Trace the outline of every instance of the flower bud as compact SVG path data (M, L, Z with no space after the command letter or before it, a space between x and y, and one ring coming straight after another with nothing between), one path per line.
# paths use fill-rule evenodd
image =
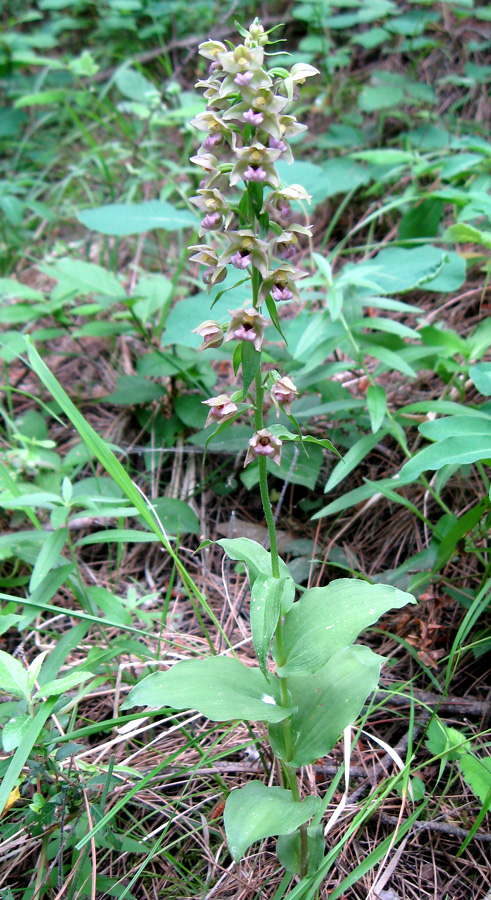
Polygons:
M281 451L282 441L276 437L267 429L262 429L255 433L248 443L248 450L244 464L246 466L260 456L264 456L270 459L278 465L280 465L281 459Z
M227 395L223 394L201 402L205 405L209 405L210 409L205 425L205 427L213 423L220 423L234 417L238 410L237 406Z
M207 320L195 329L192 330L192 333L196 333L203 338L203 343L197 348L200 351L210 348L216 348L220 347L224 340L224 336L222 328L219 323L213 320Z

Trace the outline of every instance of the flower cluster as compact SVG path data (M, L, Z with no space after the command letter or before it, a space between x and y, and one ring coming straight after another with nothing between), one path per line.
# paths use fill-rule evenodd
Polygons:
M310 234L309 228L292 222L291 202L296 200L311 201L301 185L282 186L275 164L282 159L292 164L293 158L289 140L306 129L285 109L298 95L299 85L318 72L312 66L300 63L288 70L280 68L266 69L266 48L270 37L256 18L247 31L239 29L244 42L232 49L219 41L210 40L200 45L200 54L209 62L208 77L197 84L204 92L208 107L190 123L207 134L193 161L203 172L197 195L190 200L203 213L199 235L213 235L216 245L200 244L192 247L192 260L205 266L203 278L209 289L224 280L229 266L250 275L253 296L244 309L230 310L231 322L223 329L218 322L207 320L195 330L203 339L200 350L220 346L223 341L235 340L251 344L260 353L268 320L261 312L261 306L300 300L297 283L306 273L292 263L299 247L299 236ZM281 442L266 429L259 429L250 441L245 465L262 454L280 463ZM275 407L282 406L289 414L291 403L298 393L291 379L284 377L270 390ZM220 422L235 415L237 409L225 394L204 402L211 408L207 422ZM242 199L236 200L237 188L242 182Z

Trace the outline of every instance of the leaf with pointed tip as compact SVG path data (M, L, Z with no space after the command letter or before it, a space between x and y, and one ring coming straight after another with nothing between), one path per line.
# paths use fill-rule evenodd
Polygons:
M399 608L415 601L411 595L389 585L373 584L356 579L337 579L326 586L307 590L299 601L290 609L285 618L283 633L284 657L280 659L277 648L273 647L273 655L278 665L278 672L281 676L314 673L328 662L331 656L353 643L360 633L376 622L381 615L391 608Z
M293 710L279 706L279 691L277 679L267 680L258 668L251 668L232 658L216 656L198 660L187 660L177 663L165 672L157 672L148 676L133 688L122 708L128 708L138 705L158 708L167 706L176 709L194 709L213 721L250 720L276 722L288 717Z
M293 737L293 757L287 762L295 768L311 764L331 751L346 727L356 720L367 698L377 686L383 659L364 645L352 645L334 654L323 667L314 674L288 677L288 685L292 706L297 709L290 720ZM269 728L271 743L276 755L285 758L282 730L280 726L271 724Z
M278 787L268 787L261 782L251 781L244 787L232 791L227 800L224 813L224 823L230 852L236 861L241 859L248 847L254 842L274 835L289 834L310 819L320 808L321 798L311 796L300 802L294 800L291 791Z

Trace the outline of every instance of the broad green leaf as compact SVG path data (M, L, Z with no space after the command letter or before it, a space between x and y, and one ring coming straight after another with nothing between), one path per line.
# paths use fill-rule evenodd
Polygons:
M5 652L0 650L0 692L10 694L16 697L22 697L29 698L28 679L27 671L18 659Z
M60 556L66 541L67 535L66 530L62 528L46 534L45 540L38 555L29 583L29 591L33 592L41 583L50 570L58 565L60 560Z
M257 577L261 574L267 577L272 577L271 555L266 549L256 542L248 538L223 538L216 542L222 547L229 558L246 563L248 571L250 582L252 588ZM285 579L282 598L282 613L286 612L293 603L295 588L286 563L280 558L279 567L281 580Z
M491 396L491 363L487 362L473 365L469 370L469 376L476 387L483 396Z
M292 705L296 710L290 720L293 736L293 758L286 761L295 768L310 764L329 753L340 738L344 729L355 721L369 695L377 687L382 658L363 645L353 645L336 652L324 666L313 674L288 677L288 684ZM271 724L270 729L271 742L276 754L285 759L282 730L280 726Z
M294 800L291 791L278 787L269 787L259 781L251 781L244 787L232 791L227 800L224 813L224 824L230 852L236 861L240 860L249 846L254 842L271 836L290 833L310 819L320 808L321 802L320 798L311 796L300 802Z
M0 610L0 635L11 628L14 627L22 620L23 616L15 614L6 613Z
M336 465L332 471L324 489L326 493L333 489L350 474L373 448L378 443L382 440L388 432L387 428L374 434L366 435L359 439Z
M64 258L57 261L55 266L50 268L50 274L61 281L68 288L80 294L94 293L119 298L125 296L125 292L115 275L98 265L80 260L68 258Z
M367 391L367 404L370 417L372 432L377 433L381 426L385 417L387 402L386 392L382 386L374 385L370 385Z
M40 291L31 287L21 282L18 282L13 279L2 277L0 280L0 296L9 296L9 297L43 301L44 299L44 294Z
M153 229L163 229L167 231L172 231L184 228L196 228L198 223L196 216L187 210L174 208L168 201L151 200L135 204L111 204L96 208L84 210L77 215L78 220L89 229L105 234L122 236L133 234L140 234Z
M393 294L418 288L426 290L449 291L458 289L465 281L466 273L465 261L453 251L446 251L432 245L428 244L415 248L390 247L381 251L370 260L363 263L363 270L374 282L381 293Z
M472 463L477 461L491 458L491 435L476 434L472 437L468 436L463 437L455 436L449 437L423 449L405 464L401 471L401 476L408 479L413 480L419 477L425 470L437 470L448 464L461 465Z
M267 662L270 645L280 616L281 600L285 585L285 579L279 579L259 574L255 580L251 590L250 617L253 644L262 673L267 677Z
M352 323L351 326L354 330L360 328L385 332L389 334L394 334L402 338L410 338L420 341L420 333L409 327L395 320L377 316L367 316ZM379 302L375 299L375 305ZM373 305L371 304L364 304L365 305Z
M428 421L421 424L418 429L422 435L431 440L436 441L440 441L448 437L459 436L464 437L478 435L487 435L491 436L491 416L487 416L483 414L481 417L473 417L462 415L456 415Z
M122 708L129 708L137 705L158 708L166 706L176 709L194 709L213 721L253 720L258 721L280 721L291 714L291 709L280 707L277 698L278 690L276 681L268 681L258 668L250 668L233 658L215 656L198 660L187 660L177 663L165 672L156 672L143 679L131 692Z
M88 671L75 671L55 680L45 684L34 694L34 699L44 698L54 696L58 696L67 691L81 684L94 677L93 673Z
M278 672L281 676L312 673L323 667L335 653L348 646L369 626L375 623L380 616L392 608L399 608L415 601L412 596L389 585L371 584L365 581L345 578L336 580L324 587L312 588L306 591L298 602L294 604L285 617L283 634L284 656L280 659L277 646L273 646L273 654L278 664Z

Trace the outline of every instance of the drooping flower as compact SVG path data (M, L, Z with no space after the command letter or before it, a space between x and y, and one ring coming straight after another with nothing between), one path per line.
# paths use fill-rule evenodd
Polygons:
M291 404L298 395L298 391L291 379L287 376L284 376L275 382L271 388L270 393L271 398L277 410L277 415L279 418L280 409L280 405L289 416L291 412Z
M265 328L269 324L269 320L263 316L253 307L243 309L229 310L231 321L224 339L226 341L233 340L246 341L252 343L257 351L260 351L262 346Z
M201 222L200 237L205 231L214 230L221 227L223 218L225 219L225 228L228 227L233 217L233 214L229 207L222 193L216 188L211 189L201 189L196 196L190 198L190 202L206 214Z
M291 216L291 202L302 200L310 204L312 198L302 186L294 184L288 187L275 190L269 193L264 200L262 210L263 214L268 208L272 213L277 212L282 219L289 219Z
M281 451L282 441L271 433L268 429L261 429L255 433L248 443L248 450L244 464L244 468L250 463L260 456L264 456L270 459L278 465L280 465L281 459Z
M214 320L207 320L204 322L191 332L197 334L204 339L202 343L198 348L198 352L210 348L217 348L221 346L224 340L224 335L223 330L219 323Z
M220 423L234 417L238 410L237 406L227 395L223 394L202 402L203 404L209 406L210 410L207 419L205 423L205 427L213 423Z
M221 264L218 258L217 252L205 244L200 245L193 245L188 249L196 251L189 259L207 267L202 277L204 282L211 287L212 285L220 283L225 279L227 272L226 265Z
M273 271L269 273L262 283L259 292L259 303L265 302L269 293L276 302L288 301L293 300L298 303L301 303L299 292L295 282L301 278L305 277L308 273L285 263Z
M248 229L243 229L236 232L228 232L227 235L230 241L230 245L224 253L218 258L218 266L224 266L231 262L237 268L242 269L246 268L251 264L260 271L264 278L268 271L270 244L257 238L252 230Z
M288 226L288 230L284 231L276 238L276 252L284 261L291 258L298 252L298 235L301 234L306 236L310 236L311 232L309 227L294 223Z

